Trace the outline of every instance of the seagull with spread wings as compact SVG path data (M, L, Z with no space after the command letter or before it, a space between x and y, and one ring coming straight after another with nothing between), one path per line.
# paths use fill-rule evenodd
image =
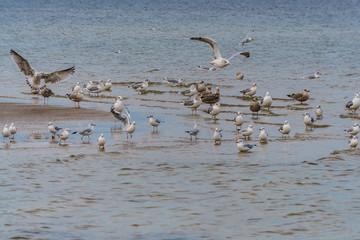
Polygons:
M44 79L45 84L48 83L55 83L68 78L75 72L75 66L72 67L67 69L56 71L50 73L38 72L30 66L29 62L12 49L11 48L10 53L11 57L16 64L19 68L22 73L26 76L27 81L29 77L33 80L27 84L33 88L40 88L41 79Z
M250 53L248 52L239 52L233 55L228 59L223 58L220 53L217 43L213 40L209 38L203 37L193 37L189 39L203 42L209 44L213 51L213 61L208 63L210 64L220 68L223 68L229 65L230 65L230 60L234 57L238 55L242 55L246 57L247 59L250 55Z

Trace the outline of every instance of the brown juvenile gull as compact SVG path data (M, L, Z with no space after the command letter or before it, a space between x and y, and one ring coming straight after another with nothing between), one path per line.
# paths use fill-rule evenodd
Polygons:
M294 99L298 101L300 101L301 104L305 101L309 99L309 92L311 92L307 89L303 89L305 90L301 93L295 93L287 95L289 97Z
M41 78L42 79L44 79L45 83L55 83L68 78L75 72L75 66L72 67L67 69L56 71L50 73L38 72L30 66L29 62L24 58L17 53L12 49L11 48L10 53L12 58L20 70L26 77L27 80L29 77L32 79L30 83L33 87L40 87Z
M220 92L219 87L216 87L215 93L211 93L211 88L207 91L202 92L201 98L203 103L213 104L220 101Z
M74 102L75 108L77 107L80 108L80 103L83 99L83 94L82 90L79 90L79 91L75 93L76 92L74 92L70 94L66 94L66 95L70 100Z
M47 99L47 103L48 105L49 97L53 95L54 95L54 94L51 89L50 89L45 86L43 87L42 87L40 92L41 94L44 98L44 106L46 102L45 100Z
M254 116L255 111L257 115L257 119L258 117L258 112L260 111L261 107L261 106L257 99L255 97L250 105L250 109L253 113L253 118Z
M220 68L223 68L229 65L230 65L230 61L233 57L238 55L242 55L248 58L250 55L250 53L248 52L239 52L233 55L228 59L222 58L216 42L213 40L209 38L203 37L193 37L189 39L203 42L209 44L213 51L213 61L208 63L210 64Z
M200 84L197 84L196 88L198 92L201 92L206 91L206 85L202 79L199 83Z

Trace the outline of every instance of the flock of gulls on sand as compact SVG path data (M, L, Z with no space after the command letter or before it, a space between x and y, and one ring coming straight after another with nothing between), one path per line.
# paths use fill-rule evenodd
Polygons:
M11 49L10 54L13 60L26 77L26 82L29 86L32 94L41 94L44 98L44 105L48 98L54 94L46 85L48 83L55 83L68 78L76 71L74 66L64 70L56 71L50 73L38 72L30 66L27 60ZM199 106L203 103L210 104L210 106L206 111L214 120L221 111L220 96L220 90L217 86L213 94L211 87L206 87L205 81L201 81L197 84L192 84L190 88L179 92L179 93L189 98L181 103L191 110L195 115ZM85 93L98 95L100 93L111 88L112 84L109 78L106 82L102 81L95 83L91 81L81 87L79 82L72 88L72 92L66 95L70 100L74 102L76 108L80 108L80 103L83 99ZM211 47L213 55L213 61L209 62L213 67L198 66L200 70L207 71L216 71L216 68L223 68L230 65L230 61L234 56L240 55L249 58L250 52L239 52L226 59L221 56L217 43L213 39L202 37L193 37L189 39L206 43ZM110 111L116 119L121 122L123 126L122 131L126 132L127 138L131 138L136 129L136 122L131 120L131 117L127 107L122 102L123 98L118 96L115 103L111 107ZM258 118L258 113L261 109L265 109L269 110L272 104L272 99L268 91L264 97L252 97L256 94L257 88L257 84L253 83L251 87L240 91L242 95L253 99L250 104L249 108L253 114L253 118ZM242 127L244 120L240 111L238 111L234 119L234 123L238 132L243 136L244 140L239 138L236 142L236 146L240 152L247 152L257 145L244 142L253 134L253 126L249 125L244 130ZM50 122L48 124L48 130L52 135L52 139L59 138L59 144L65 143L71 134L71 129L67 128L63 129ZM349 149L356 148L358 144L357 135L360 131L359 124L355 123L353 127L345 131L353 137L348 142ZM14 141L17 130L13 122L9 127L6 123L2 132L4 143L6 138ZM288 97L294 99L302 104L309 99L309 90L305 88L302 92L289 94ZM88 142L90 141L90 136L94 131L95 124L89 123L88 127L80 131L72 132L72 134L81 134L81 142L86 135ZM360 106L359 94L355 94L354 98L345 105L354 115ZM140 94L146 93L150 81L146 79L141 83L128 86ZM307 111L303 119L306 130L313 128L314 119ZM285 120L283 125L278 130L282 136L289 136L291 129L289 122ZM157 131L158 126L164 122L156 118L152 115L148 115L149 123L153 127L153 131ZM184 131L189 134L191 142L201 132L196 123L192 129ZM173 79L164 78L164 81L171 86L181 86L186 79L181 78L177 80ZM213 135L214 144L220 144L222 139L222 129L216 128ZM266 143L268 139L268 134L264 127L261 127L259 137L260 143ZM251 36L254 30L251 30L240 43L242 46L254 40ZM102 132L97 141L99 148L104 149L106 140ZM323 119L323 112L320 105L316 107L315 114L317 119ZM319 71L314 74L303 78L312 79L319 78L321 74ZM243 79L244 75L237 71L236 79ZM43 78L44 84L40 85Z

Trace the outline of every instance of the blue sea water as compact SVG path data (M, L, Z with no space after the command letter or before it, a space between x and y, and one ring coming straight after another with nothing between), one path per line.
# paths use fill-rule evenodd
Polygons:
M106 134L109 146L105 152L97 152L95 141L89 145L79 144L78 139L69 140L69 146L60 149L44 140L34 150L28 150L33 142L26 140L24 148L19 141L16 149L1 149L0 182L1 198L0 236L5 239L250 239L354 239L358 237L359 185L358 150L348 151L347 138L343 131L360 118L348 114L343 105L359 90L360 40L360 3L356 1L287 1L283 0L273 1L200 1L93 1L20 1L2 0L0 4L0 96L2 102L13 101L34 102L23 75L11 59L9 52L12 48L28 60L32 67L40 71L50 72L75 65L76 73L66 81L50 85L56 94L64 96L75 83L111 79L114 83L112 91L98 98L90 98L85 107L107 111L116 96L123 96L139 126L132 140L124 140L122 134L111 130L112 123L98 123L98 128ZM224 111L215 124L202 112L196 116L180 104L183 99L176 92L183 89L170 87L163 83L163 77L186 78L189 83L196 83L202 80L221 89ZM252 143L257 142L258 127L265 126L272 139L267 145L260 145L250 154L241 154L236 150L234 127L231 120L239 109L246 115L246 125L253 124L256 128ZM211 60L211 49L206 44L188 40L196 36L209 37L217 41L222 57L229 57L238 51L250 51L250 58L234 57L228 67L212 72L201 72L196 65L207 65ZM269 90L274 100L273 113L261 115L259 120L252 119L248 108L249 100L240 98L240 90L251 86L254 81L258 86L257 96L263 96ZM312 132L305 131L302 114L308 110L314 116L314 108L321 104L326 115ZM305 87L311 90L310 99L304 107L285 98L288 93L301 92ZM151 111L165 119L165 124L158 134L153 134L146 118ZM151 90L148 94L138 95L126 86L149 77ZM183 131L198 122L201 129L200 140L191 143ZM282 139L277 130L286 118L292 125L292 137L287 141ZM214 146L211 139L213 128L223 127L226 140L219 146ZM72 106L72 102L63 98L50 98L50 104ZM242 46L239 41L252 29L255 40ZM319 70L323 75L315 80L301 78ZM237 71L244 73L246 79L239 81L234 78Z

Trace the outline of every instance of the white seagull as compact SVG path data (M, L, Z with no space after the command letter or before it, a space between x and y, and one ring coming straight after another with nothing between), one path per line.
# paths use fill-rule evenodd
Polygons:
M243 114L239 111L238 113L237 111L237 115L234 119L234 123L236 127L236 130L240 131L238 130L240 130L243 123L244 121L242 115ZM239 126L240 128L238 128Z
M348 144L351 150L351 148L356 148L358 144L358 140L356 136L353 136L351 140L348 140Z
M315 111L315 112L317 119L322 119L323 117L323 111L320 105L318 105Z
M253 132L253 128L252 125L250 125L246 128L248 129L240 130L240 133L246 138L244 139L248 138L249 139Z
M281 134L282 132L282 138L283 136L284 135L288 135L288 137L291 130L291 129L290 125L286 119L284 123L278 130Z
M304 115L304 123L306 126L306 130L307 130L309 126L311 129L313 128L314 118L310 116L310 115L307 111Z
M354 136L358 134L360 132L360 128L358 123L355 123L354 126L347 130L343 130L345 131L349 133L349 134Z
M29 62L24 58L17 53L12 49L10 51L11 56L13 60L20 70L26 77L26 79L31 78L31 82L29 83L34 87L40 87L41 78L42 79L44 79L45 83L55 83L68 78L75 72L75 66L72 67L64 70L55 71L50 73L38 72L30 66Z
M272 99L269 92L266 92L266 94L264 98L262 98L260 103L263 108L268 108L268 110L269 110L272 103Z
M222 129L218 130L220 129L216 128L213 135L213 139L215 142L215 144L221 144L222 135L221 131L222 133Z
M49 122L48 125L48 130L52 135L52 139L56 138L55 137L55 134L62 129L62 128L55 126L54 126L53 122Z
M111 111L116 118L120 120L124 127L123 132L124 130L127 134L127 140L129 137L132 138L132 133L134 133L136 129L136 123L135 121L131 121L131 117L126 107L125 109L125 113L121 112L117 112L112 106Z
M66 142L66 141L69 137L69 131L71 131L71 129L67 128L65 128L63 132L59 134L58 133L59 141L59 145L61 145L61 141L63 140L65 144Z
M319 72L316 72L312 75L302 77L305 79L313 79L320 78L321 73Z
M90 142L90 136L94 131L94 126L96 126L95 124L91 123L89 123L88 127L80 131L76 131L71 134L75 134L77 133L83 136L81 137L82 143L83 141L83 137L86 136L88 137L88 142Z
M13 124L15 123L11 123L9 128L10 134L10 139L15 139L15 135L17 131L17 129L15 125Z
M197 92L196 86L193 84L192 84L189 89L186 89L182 91L179 91L178 93L188 97L190 97L196 94Z
M255 83L253 83L251 87L240 91L240 94L241 92L244 96L248 96L251 97L255 94L256 94L257 88L257 84Z
M171 86L175 86L182 85L185 80L186 82L186 79L185 78L181 78L177 80L175 79L169 79L166 77L164 77L164 82L169 84Z
M201 104L202 100L201 101L200 95L198 92L194 97L193 99L186 100L182 102L183 105L191 109L193 114L195 110L195 114L196 113L197 109Z
M143 83L135 84L134 84L130 86L128 86L128 87L133 89L139 93L137 94L141 94L146 92L148 87L148 85L150 81L148 79L144 79Z
M216 119L216 117L220 112L220 103L216 102L216 103L212 105L207 109L206 113L210 114L211 116L212 114L212 118L215 119Z
M209 38L203 37L193 37L189 39L191 40L195 40L207 43L208 44L209 44L213 51L213 61L208 64L210 64L220 68L223 68L230 65L230 61L233 57L238 55L242 55L248 58L250 55L250 53L248 52L239 52L235 54L228 59L222 58L216 42L213 40Z
M5 124L5 125L2 132L3 140L4 143L5 141L5 139L10 137L10 131L7 124Z
M357 109L360 107L360 102L359 95L360 94L356 93L354 98L346 104L346 108L347 108L355 114Z
M260 142L264 142L265 144L267 142L268 134L264 128L265 127L262 127L258 130L260 130L260 132L259 136Z
M111 79L107 79L104 83L104 90L108 90L107 91L111 89L112 85Z
M240 152L247 152L251 149L257 145L252 144L244 143L242 139L238 139L237 142L237 147Z
M153 131L157 131L158 129L158 125L159 127L160 123L164 123L164 121L162 121L153 117L153 115L150 115L146 118L149 118L149 122L152 127L153 125Z
M102 132L97 141L98 147L99 145L99 149L103 149L104 151L105 147L106 140L103 133Z

